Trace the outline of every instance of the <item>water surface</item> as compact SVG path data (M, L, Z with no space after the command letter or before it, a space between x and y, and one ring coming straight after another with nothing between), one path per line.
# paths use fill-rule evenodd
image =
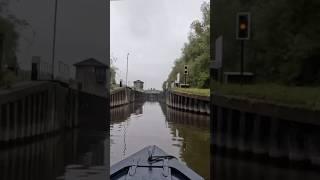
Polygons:
M87 128L80 128L54 134L49 136L31 140L13 146L0 148L0 179L7 180L80 180L105 180L108 175L109 159L109 147L108 138L109 134L105 131L101 129L95 129L91 127Z
M136 103L117 108L111 109L110 138L110 163L111 165L125 158L149 145L156 145L168 153L176 157L182 162L207 179L209 179L210 167L210 145L209 116L198 115L174 110L158 102L146 102L144 103Z

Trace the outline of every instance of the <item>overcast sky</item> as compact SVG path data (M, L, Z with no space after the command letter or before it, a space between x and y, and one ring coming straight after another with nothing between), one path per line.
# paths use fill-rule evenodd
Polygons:
M118 59L114 64L118 68L117 77L118 83L120 78L125 80L126 68L126 56L129 51L129 71L128 80L131 86L133 81L139 79L145 82L145 87L161 89L162 82L166 80L176 58L180 57L183 45L187 40L188 34L190 31L190 24L197 19L201 19L201 14L200 7L204 0L119 0L121 1L110 1L110 54ZM73 64L84 59L92 57L104 62L110 59L106 55L107 44L106 37L107 28L106 19L106 0L59 0L57 22L56 53L56 74L62 74L58 72L58 62L61 61L69 65L71 70ZM30 69L32 56L41 56L41 61L51 66L54 5L54 0L9 0L9 8L12 14L19 18L27 21L30 25L24 28L18 27L20 33L19 48L17 56L21 69Z
M106 39L107 25L107 5L106 0L58 0L57 23L56 48L55 69L55 74L60 76L59 67L59 63L60 61L66 64L74 71L73 63L75 63L91 57L105 63L109 62L109 57L106 56L108 39ZM30 69L32 56L41 56L41 63L45 63L51 66L53 30L54 8L54 0L9 0L9 8L12 14L13 14L20 19L26 20L29 24L29 26L23 28L19 27L18 30L20 34L19 46L19 50L17 54L19 64L22 69ZM51 71L50 66L48 71Z
M173 66L174 60L180 57L183 45L187 40L188 34L190 31L190 24L197 19L201 20L201 14L200 7L204 0L125 0L121 1L111 1L110 7L111 21L110 23L111 55L117 58L117 61L113 63L118 69L116 79L125 81L126 75L126 59L128 51L129 53L129 67L128 80L131 86L134 80L141 80L145 82L145 89L151 88L162 89L162 84L166 79Z

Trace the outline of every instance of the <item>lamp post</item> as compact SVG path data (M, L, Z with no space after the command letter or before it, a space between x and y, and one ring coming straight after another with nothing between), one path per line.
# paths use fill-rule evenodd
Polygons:
M52 70L51 78L53 81L54 77L54 68L55 62L54 64L55 58L55 53L56 37L56 30L57 14L58 4L58 0L55 0L54 18L53 31L53 39L52 54L52 67L51 72Z
M128 76L128 61L129 53L127 53L127 63L126 76L126 86L128 86L128 78L127 80Z

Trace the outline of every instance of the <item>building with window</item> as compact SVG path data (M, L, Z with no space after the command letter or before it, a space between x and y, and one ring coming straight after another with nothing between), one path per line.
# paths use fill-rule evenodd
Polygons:
M89 58L89 59L84 60L73 65L76 67L76 80L79 85L79 88L83 91L95 94L102 94L107 93L107 72L110 68L105 64L93 58Z
M136 80L135 82L134 80L134 88L138 90L143 90L143 88L144 82L140 80Z

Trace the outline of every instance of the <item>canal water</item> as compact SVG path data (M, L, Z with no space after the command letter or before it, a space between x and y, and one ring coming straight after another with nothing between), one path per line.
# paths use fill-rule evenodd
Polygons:
M101 119L95 117L94 118L102 123L92 123L100 127L91 126L81 127L77 129L61 132L45 137L29 140L28 142L18 143L9 147L0 147L0 179L3 180L105 180L109 173L107 170L109 166L109 135L107 127L107 122L105 118ZM90 122L94 122L92 118ZM104 127L100 125L104 123Z
M213 156L213 163L212 172L214 180L265 180L320 180L320 173L319 168L315 167L310 167L307 165L290 163L292 164L283 163L281 159L277 162L267 159L263 159L247 156L241 155L237 153L233 152L221 152L217 151Z
M210 141L209 116L193 114L174 110L159 102L154 102L148 101L146 102L136 103L116 108L111 109L110 138L110 163L111 165L125 158L149 145L157 145L166 152L176 157L182 162L191 168L206 179L209 179L210 173Z

